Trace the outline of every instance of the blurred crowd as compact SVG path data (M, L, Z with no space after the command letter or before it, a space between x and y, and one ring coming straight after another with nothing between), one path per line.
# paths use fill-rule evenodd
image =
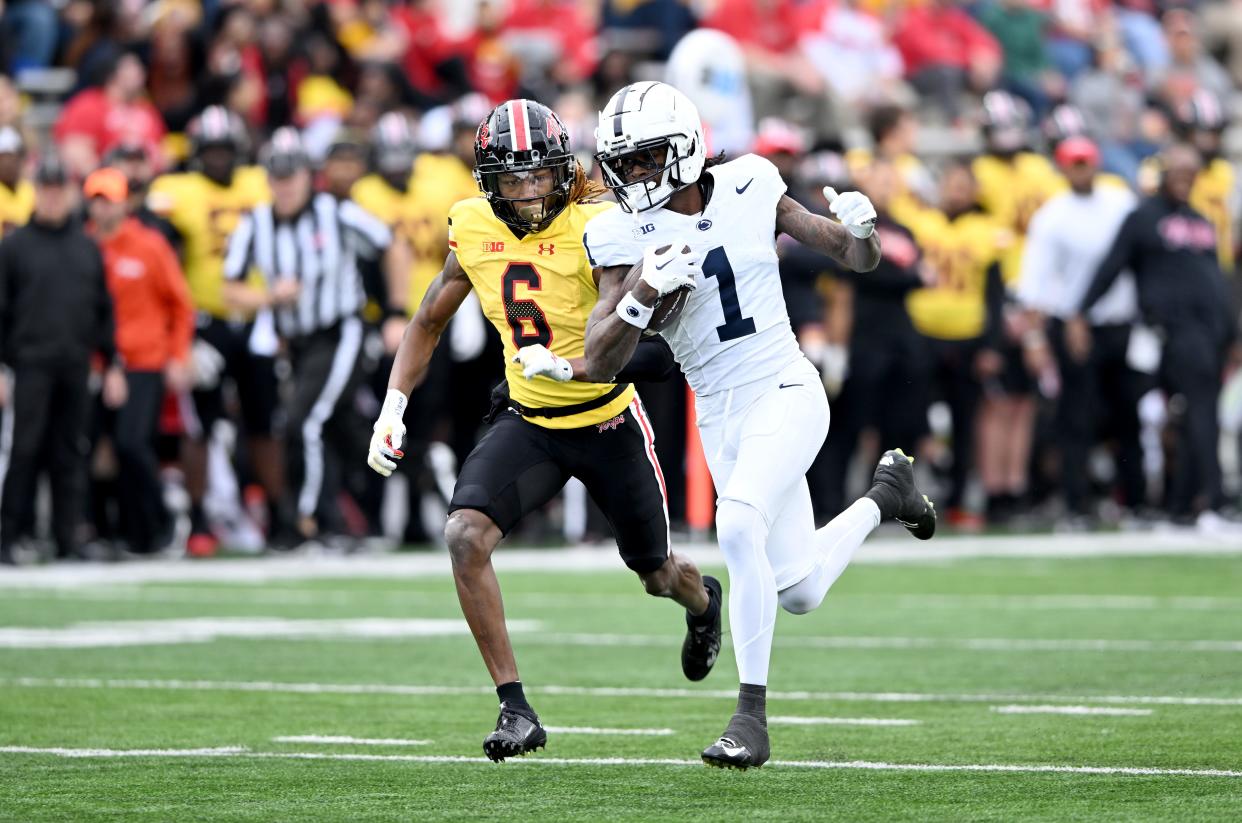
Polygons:
M824 214L823 185L862 189L878 207L884 258L876 272L855 276L782 237L780 270L795 331L833 398L833 429L810 478L819 520L827 520L855 496L880 446L913 449L948 522L962 529L1010 525L1081 529L1169 520L1211 530L1231 528L1239 493L1238 185L1229 150L1242 73L1242 1L1219 0L18 0L0 4L0 411L0 559L215 552L216 546L289 548L312 541L349 550L375 542L429 543L501 374L500 346L475 305L459 312L407 414L411 440L398 482L384 484L364 466L365 424L379 409L396 340L448 252L446 216L452 202L478 193L472 176L474 131L493 105L523 95L551 105L564 119L583 165L592 170L596 111L618 87L638 79L665 79L699 106L712 152L763 154L777 164L793 198ZM271 319L300 298L250 277L251 292L225 285L229 249L251 264L237 227L303 169L315 191L356 203L390 230L374 260L360 258L366 334L331 422L313 514L294 504L290 442L303 449L309 410L298 410L301 341ZM687 465L685 385L679 380L643 387L665 467ZM573 484L529 534L587 538L606 529ZM684 524L686 472L669 470L671 515Z

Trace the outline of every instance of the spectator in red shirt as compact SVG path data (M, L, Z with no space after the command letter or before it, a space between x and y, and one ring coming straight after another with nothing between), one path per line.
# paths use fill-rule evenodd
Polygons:
M102 155L122 142L138 143L144 146L159 168L163 166L161 143L166 131L165 125L157 110L145 96L146 70L136 55L127 53L120 56L107 72L102 87L84 89L67 102L54 128L54 136L67 166L81 177L97 166Z
M124 533L129 550L141 553L158 551L172 538L172 522L163 504L155 444L159 415L166 388L174 392L185 392L190 386L188 363L194 326L194 310L182 270L170 246L161 235L128 215L128 186L126 176L119 169L103 168L88 175L82 191L88 202L91 232L101 247L108 288L114 303L117 350L125 365L129 396L116 413L111 433L119 465L119 490Z
M1001 49L994 38L951 0L932 0L927 4L906 9L898 22L893 41L902 54L908 79L921 94L932 99L949 117L956 119L960 113L959 98L962 92L970 88L981 91L991 88L995 83L1001 66Z
M595 21L590 19L582 3L571 0L513 0L504 28L508 42L518 52L524 66L545 65L552 79L563 87L586 81L594 71L598 58Z

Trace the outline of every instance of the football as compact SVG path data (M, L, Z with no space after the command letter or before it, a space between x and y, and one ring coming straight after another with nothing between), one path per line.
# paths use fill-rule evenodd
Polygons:
M692 290L688 287L683 287L664 296L656 302L651 320L644 332L646 334L655 334L666 329L676 321L687 304ZM641 277L642 267L641 263L635 265L631 270L625 281L624 288L627 292L633 288ZM692 250L687 246L683 246L682 254L690 254ZM666 252L670 246L666 245L656 250L660 253Z

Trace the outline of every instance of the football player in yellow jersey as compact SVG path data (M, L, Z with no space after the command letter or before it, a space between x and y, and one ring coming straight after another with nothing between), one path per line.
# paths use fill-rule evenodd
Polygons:
M598 298L598 288L582 239L587 218L613 206L590 200L602 190L590 183L572 155L564 125L553 111L531 100L511 100L495 108L479 127L475 141L476 177L484 195L459 202L450 210L450 253L405 333L390 378L388 395L375 425L368 463L384 476L394 471L406 430L403 419L410 391L424 379L434 348L449 321L472 289L503 340L510 397L494 412L492 425L461 468L445 529L460 603L502 701L496 729L483 741L486 756L498 761L543 747L547 735L524 694L506 628L499 586L489 558L499 541L527 514L550 500L570 477L578 477L610 520L622 558L652 595L671 598L687 609L687 636L682 652L683 672L692 680L702 679L712 668L719 650L721 589L717 580L702 577L691 561L670 552L665 484L655 452L652 425L629 382L595 384L585 379L584 338L588 317ZM625 382L651 370L641 350L617 379Z
M284 498L281 451L272 431L277 402L277 382L274 365L275 337L267 320L259 323L259 333L255 335L255 318L238 314L226 305L223 295L223 259L228 240L243 213L271 199L266 173L259 167L238 165L247 143L245 127L237 116L221 106L211 106L190 126L195 171L160 176L152 182L148 199L153 211L165 217L182 237L183 266L198 315L194 359L197 375L192 408L185 408L189 437L184 456L191 507L192 532L188 548L192 554L213 554L216 542L207 525L201 504L206 488L206 441L216 421L225 415L222 381L226 376L236 382L253 469L267 495L271 512L269 543L294 539L291 516L280 516L275 504Z
M968 161L952 161L941 172L939 209L919 206L908 197L891 202L891 217L912 232L935 279L931 286L913 291L906 301L916 331L927 337L932 385L939 387L951 411L953 460L949 501L949 521L959 526L971 524L972 518L961 509L966 482L974 460L975 421L983 384L995 382L1004 365L999 351L1002 319L1001 310L1004 289L998 260L1012 233L978 206L978 188Z
M31 182L22 178L22 168L25 158L25 145L21 134L11 126L0 127L0 239L15 228L24 225L28 222L33 209L34 197L34 188Z
M1226 122L1221 102L1210 92L1200 89L1182 107L1175 118L1176 131L1189 142L1193 143L1203 156L1204 166L1196 178L1190 199L1190 205L1212 223L1216 232L1218 257L1223 272L1230 277L1234 274L1237 233L1235 227L1238 201L1237 180L1232 164L1222 156L1222 137Z

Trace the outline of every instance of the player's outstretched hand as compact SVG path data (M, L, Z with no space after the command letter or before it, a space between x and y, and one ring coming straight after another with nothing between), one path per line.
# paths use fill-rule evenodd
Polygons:
M669 245L648 247L644 253L641 279L662 297L681 288L695 288L695 275L700 271L700 256L692 251L688 245L674 243Z
M404 441L406 430L402 419L407 402L406 396L397 390L389 389L379 416L374 425L368 453L368 465L378 473L385 477L390 476L397 467L397 461L404 456L401 447Z
M531 380L538 376L543 376L558 382L567 382L573 379L573 367L569 361L556 355L541 344L535 344L521 348L512 360L523 367L523 375L527 380Z
M831 187L825 185L823 192L831 211L853 236L862 239L870 237L874 230L877 218L876 210L867 196L857 191L849 191L839 194Z

